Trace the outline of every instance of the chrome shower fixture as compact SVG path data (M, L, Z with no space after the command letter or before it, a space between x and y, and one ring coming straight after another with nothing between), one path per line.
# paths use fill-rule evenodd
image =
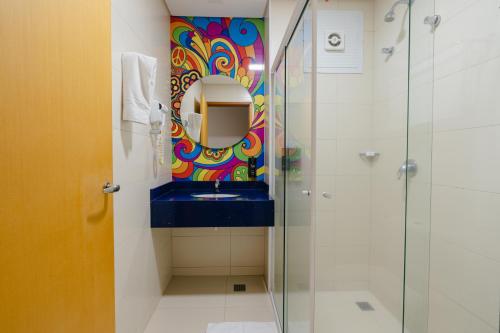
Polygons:
M441 16L439 15L432 15L434 16L429 16L425 17L424 22L426 24L430 25L432 29L433 33L434 32L441 22Z
M392 6L389 11L385 14L384 19L385 22L393 22L395 19L395 8L399 5L406 5L410 6L412 4L414 0L397 0Z
M382 53L387 55L392 56L394 54L395 48L393 47L386 47L381 49Z

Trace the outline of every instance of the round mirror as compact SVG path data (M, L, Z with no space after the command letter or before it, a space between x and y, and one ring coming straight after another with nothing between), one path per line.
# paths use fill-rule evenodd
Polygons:
M182 123L187 133L191 139L206 147L213 148L224 148L232 146L241 140L247 133L252 124L254 109L252 98L248 91L237 81L226 76L218 75L213 75L202 78L189 87L182 100L180 112Z

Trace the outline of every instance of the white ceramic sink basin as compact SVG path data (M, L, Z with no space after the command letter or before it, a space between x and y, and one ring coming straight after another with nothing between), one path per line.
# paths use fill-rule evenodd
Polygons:
M241 195L237 194L218 193L209 193L207 194L192 194L193 197L198 198L208 198L213 199L232 198L238 197Z

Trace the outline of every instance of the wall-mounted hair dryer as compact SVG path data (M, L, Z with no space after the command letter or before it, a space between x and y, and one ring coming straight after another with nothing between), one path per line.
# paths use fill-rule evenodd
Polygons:
M153 134L160 134L162 126L163 127L164 126L166 117L169 113L169 109L158 101L154 101L150 114L150 122L151 128L150 133Z
M158 101L154 101L151 109L150 116L150 133L154 150L154 158L160 165L164 164L164 160L165 142L162 132L163 128L165 124L166 117L170 114L169 109Z

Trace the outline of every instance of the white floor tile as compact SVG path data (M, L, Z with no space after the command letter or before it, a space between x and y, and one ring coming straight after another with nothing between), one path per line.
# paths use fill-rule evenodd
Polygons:
M179 276L175 276L170 283L150 321L145 333L205 333L209 323L234 322L275 322L273 308L262 276ZM234 292L234 284L242 284L246 285L246 292Z
M270 304L266 306L260 306L246 307L242 306L232 307L225 307L225 321L229 322L242 321L248 321L265 322L274 321L274 313L271 305Z
M278 333L275 323L271 322L225 322L223 323L213 323L208 326L207 333Z
M203 277L197 276L187 276L185 277L174 277L170 283L164 295L158 305L159 308L170 307L225 307L226 277L224 276Z
M224 321L224 308L210 307L204 308L157 308L151 319L145 332L146 333L205 333L209 323L216 322L220 322Z
M370 292L364 291L350 291L348 292L324 292L316 294L316 310L317 316L315 322L315 331L318 333L342 333L346 332L353 333L362 333L366 332L377 333L401 333L401 324ZM369 302L375 310L372 311L362 311L356 304L356 302Z

